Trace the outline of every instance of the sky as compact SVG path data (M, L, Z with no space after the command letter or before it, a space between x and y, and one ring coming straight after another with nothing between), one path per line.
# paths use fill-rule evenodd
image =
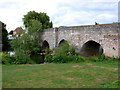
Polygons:
M95 24L95 22L97 22L101 24L117 22L118 20L118 4L119 0L0 0L0 21L1 21L7 25L6 28L9 31L14 30L18 27L24 27L22 19L29 11L43 12L47 13L47 14L50 18L50 19L53 23L53 27L66 26L73 26L84 25L88 25Z

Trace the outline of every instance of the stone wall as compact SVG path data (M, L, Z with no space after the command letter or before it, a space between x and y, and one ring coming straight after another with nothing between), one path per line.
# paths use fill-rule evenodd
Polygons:
M50 48L51 49L55 47L56 38L55 37L55 29L53 28L49 28L51 29L45 29L43 33L43 34L42 38L44 43L45 39L49 44Z

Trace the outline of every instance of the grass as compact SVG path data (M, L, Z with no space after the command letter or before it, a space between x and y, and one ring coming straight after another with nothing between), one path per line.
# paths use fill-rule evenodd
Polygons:
M3 73L2 77L3 81L2 86L4 88L117 88L118 86L118 62L116 61L110 61L108 62L90 62L74 63L56 64L50 63L52 64L36 64L18 65L3 65L2 67Z
M2 64L0 62L0 90L2 87Z

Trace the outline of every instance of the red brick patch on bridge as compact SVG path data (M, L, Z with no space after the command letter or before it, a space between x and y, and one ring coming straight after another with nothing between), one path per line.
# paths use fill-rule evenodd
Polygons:
M120 38L120 35L104 35L104 38Z

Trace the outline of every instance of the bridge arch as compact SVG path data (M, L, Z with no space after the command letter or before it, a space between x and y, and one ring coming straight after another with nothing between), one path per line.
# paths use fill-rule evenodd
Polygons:
M93 40L88 40L90 41L85 42L82 46L80 50L80 55L82 56L89 57L93 56L100 55L103 53L103 47L97 42Z
M69 47L68 41L64 39L63 39L59 42L58 47L59 47L64 44L68 45Z
M42 50L44 51L50 48L48 41L44 40L42 44Z

